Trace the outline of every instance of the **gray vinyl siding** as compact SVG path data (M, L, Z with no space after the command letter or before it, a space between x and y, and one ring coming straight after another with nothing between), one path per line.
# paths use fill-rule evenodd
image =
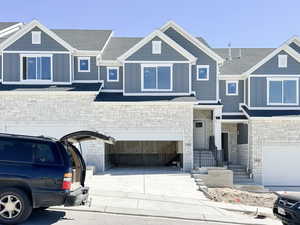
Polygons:
M19 51L17 50L24 51L68 51L68 50L52 38L47 34L40 30L39 28L35 27L13 43L4 50L15 51ZM32 36L31 32L33 31L41 31L41 44L32 44Z
M224 106L223 107L223 112L239 112L239 103L243 103L244 101L244 82L243 80L239 80L238 89L238 95L236 96L227 96L226 93L226 80L220 80L219 83L219 91L220 99L221 99Z
M237 138L237 144L248 144L248 124L237 124L238 133Z
M267 78L265 77L251 77L250 80L250 106L253 107L291 107L291 108L300 106L290 105L267 105ZM297 95L300 96L300 93ZM300 87L299 89L298 92L300 89Z
M196 65L192 67L192 90L196 92L196 95L199 100L217 100L217 82L216 78L217 70L217 64L215 60L210 57L196 46L172 28L170 28L165 31L166 36L167 35L176 42L196 57L198 58L197 63L197 65L209 65L210 76L208 81L197 81L196 76L197 76Z
M100 69L100 80L103 80L104 84L104 85L103 89L105 90L109 89L110 90L115 89L113 90L118 90L123 89L123 67L119 67L119 81L117 82L108 82L107 79L107 67L105 66L101 66Z
M285 51L282 51L261 66L256 70L252 73L253 75L257 74L268 75L285 75L300 74L300 63L297 61ZM278 65L278 55L282 55L280 54L287 55L288 55L287 62L287 68L279 68Z
M70 82L70 61L69 54L53 54L53 82Z
M92 80L98 80L98 68L96 64L96 56L90 57L90 72L78 72L78 57L75 56L74 59L74 80L83 80L87 81Z
M178 63L173 64L173 90L171 91L144 91L142 92L141 87L141 64L137 63L126 63L125 66L125 93L184 93L189 93L189 64L187 63Z
M245 90L245 102L248 106L248 77L245 81L245 88L244 86Z
M3 81L6 82L16 82L20 81L20 54L16 53L4 53L3 56ZM53 82L70 82L70 69L69 58L69 54L53 54L52 60L53 70Z
M155 37L150 41L130 56L125 60L130 61L187 61L187 60L182 54L177 51L172 47L165 42L160 39L161 38ZM161 47L161 54L152 54L152 41L160 41L162 42Z
M2 56L0 54L0 81L2 78Z

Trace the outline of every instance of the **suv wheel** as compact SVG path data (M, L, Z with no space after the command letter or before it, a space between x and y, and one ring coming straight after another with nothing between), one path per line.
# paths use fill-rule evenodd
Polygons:
M6 188L0 190L0 223L7 224L15 224L20 223L26 220L30 215L32 211L32 206L31 202L28 197L27 194L20 190L15 188Z

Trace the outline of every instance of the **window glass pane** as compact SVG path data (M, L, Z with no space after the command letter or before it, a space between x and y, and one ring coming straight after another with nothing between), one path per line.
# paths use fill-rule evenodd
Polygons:
M51 58L49 57L42 57L41 60L41 79L44 80L50 80L51 78Z
M28 72L27 75L27 79L36 79L36 73L37 75L36 68L36 57L28 57L27 60L27 68Z
M170 89L171 87L171 68L169 67L158 67L158 89Z
M282 81L270 81L269 86L269 102L272 103L282 103Z
M39 163L52 164L59 164L61 163L60 158L58 154L57 150L54 144L48 143L47 144L41 143L33 143L32 148L33 146L35 158L35 162Z
M208 73L206 72L208 72L207 68L198 68L198 79L207 79L208 77Z
M85 59L78 60L80 61L80 70L84 71L88 71L89 69L89 60Z
M37 79L41 79L41 58L39 57L37 57Z
M144 88L147 89L155 89L156 87L156 67L144 67Z
M295 103L297 102L296 95L297 97L296 90L297 92L296 87L296 81L294 80L286 80L286 82L285 80L283 84L284 86L284 103Z
M1 138L0 141L0 160L8 161L27 162L32 162L33 156L33 151L32 147L29 142L19 140L15 139L5 138Z
M228 94L236 94L237 92L237 88L236 83L229 83L226 85L228 85L227 89L228 87Z
M118 70L116 69L109 69L109 80L118 80Z

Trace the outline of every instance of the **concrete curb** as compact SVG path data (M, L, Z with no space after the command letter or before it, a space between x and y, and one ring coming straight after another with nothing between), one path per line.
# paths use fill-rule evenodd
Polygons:
M96 213L104 213L108 214L125 215L136 216L151 217L171 219L175 219L195 221L201 221L212 222L232 224L243 225L256 225L260 224L263 225L267 223L260 223L254 222L250 219L238 218L237 219L231 218L221 218L215 219L213 215L190 214L186 213L185 214L176 212L166 211L136 209L120 208L104 206L99 207L100 209L83 208L79 209L79 208L56 207L49 208L54 210L69 211L89 212Z

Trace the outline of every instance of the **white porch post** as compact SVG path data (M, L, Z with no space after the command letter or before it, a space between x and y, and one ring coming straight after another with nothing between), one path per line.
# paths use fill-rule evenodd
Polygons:
M218 107L213 110L213 129L215 141L215 144L218 150L222 150L222 145L221 130L221 126L222 112L222 108L220 107Z

